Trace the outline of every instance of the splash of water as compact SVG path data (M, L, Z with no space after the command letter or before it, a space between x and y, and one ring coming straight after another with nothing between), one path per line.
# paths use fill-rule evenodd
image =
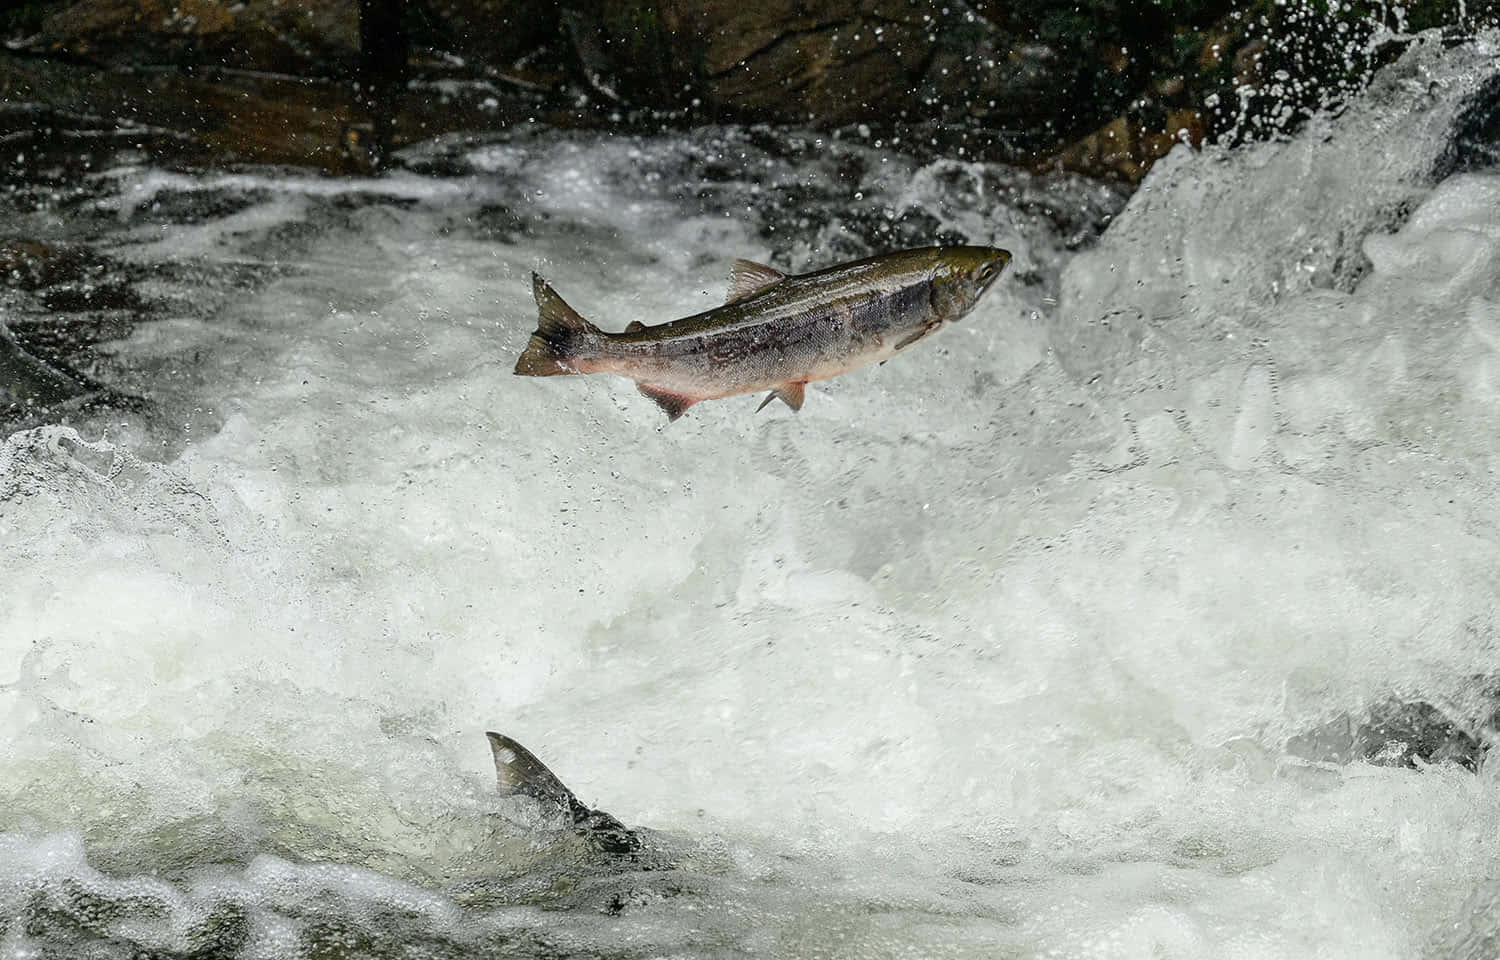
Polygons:
M0 455L3 663L3 949L220 950L248 956L412 948L427 953L902 955L1411 956L1455 915L1483 938L1484 879L1498 854L1493 772L1315 764L1285 752L1287 738L1390 695L1418 695L1457 711L1495 661L1493 435L1500 195L1493 172L1431 179L1447 132L1493 72L1493 41L1452 49L1417 46L1352 108L1284 143L1169 158L1094 247L1079 253L1081 225L1111 216L1107 194L975 164L920 164L893 151L729 131L710 141L537 133L483 146L431 146L457 173L335 190L277 176L230 182L126 170L107 204L115 243L140 259L221 257L278 265L257 283L119 348L142 358L202 346L182 403L213 407L220 430L190 437L170 463L149 463L131 419L13 435ZM524 280L540 266L576 307L609 329L691 313L722 295L716 274L735 255L804 264L944 230L1016 251L1016 275L930 348L818 387L799 416L725 401L670 427L626 384L595 378L533 383L506 373L534 320ZM664 832L668 869L643 874L560 855L497 820L482 730L500 728L533 746L589 804ZM150 220L164 197L253 190L233 214L167 232Z

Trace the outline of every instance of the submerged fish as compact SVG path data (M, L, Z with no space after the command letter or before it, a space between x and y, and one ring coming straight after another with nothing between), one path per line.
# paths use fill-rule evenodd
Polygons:
M542 806L544 815L562 821L600 851L607 854L629 856L641 850L642 842L638 833L626 827L612 815L586 806L530 751L512 738L493 732L487 732L495 763L499 790L503 795L530 797Z
M805 385L885 360L970 312L1012 257L1008 251L993 247L956 246L922 248L882 255L800 275L789 275L748 260L734 261L727 302L722 307L652 327L634 321L621 333L606 333L581 317L540 276L533 274L533 291L539 310L539 325L513 371L524 376L611 373L631 379L674 420L698 401L769 390L761 409L777 396L794 410L801 410Z
M509 799L500 815L510 830L519 827L535 860L512 862L511 866L526 863L521 873L507 871L471 878L449 888L450 895L463 905L541 905L550 910L595 910L613 916L642 907L657 909L665 902L684 897L696 905L680 908L688 912L726 901L732 894L721 887L722 877L735 871L725 842L713 835L692 836L627 826L610 814L587 806L533 753L510 737L492 732L487 734L493 755L500 794Z

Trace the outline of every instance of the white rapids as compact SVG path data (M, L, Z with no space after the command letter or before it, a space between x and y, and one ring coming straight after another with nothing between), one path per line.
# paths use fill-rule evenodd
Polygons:
M1110 190L972 163L919 162L888 146L735 129L639 138L526 130L488 143L441 142L409 152L410 172L353 184L280 174L179 174L122 165L102 179L89 216L115 257L256 268L253 284L162 289L175 308L112 348L118 364L158 375L156 425L125 414L13 434L0 455L0 956L344 956L1450 958L1490 957L1500 933L1500 765L1336 763L1287 743L1390 699L1431 704L1457 720L1495 710L1500 667L1500 172L1445 170L1442 140L1469 97L1496 74L1493 37L1454 47L1420 42L1345 111L1274 143L1173 154L1082 253L1078 237L1118 208ZM527 277L539 267L577 309L609 330L686 315L716 302L734 256L800 269L945 238L1002 245L1017 259L976 311L917 352L811 388L800 415L749 397L698 406L673 426L626 382L602 377L530 380L509 373L536 320ZM500 815L484 730L525 742L588 803L656 833L666 860L651 871L595 861L567 843L541 843ZM165 221L155 212L196 197L235 198L219 215Z

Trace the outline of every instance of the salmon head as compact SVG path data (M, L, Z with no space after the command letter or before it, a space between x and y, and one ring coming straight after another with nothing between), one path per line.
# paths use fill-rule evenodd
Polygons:
M932 278L931 304L933 311L933 319L939 323L958 320L972 310L982 296L996 280L1011 259L1011 253L1000 248L976 246L953 246L938 248L938 262Z

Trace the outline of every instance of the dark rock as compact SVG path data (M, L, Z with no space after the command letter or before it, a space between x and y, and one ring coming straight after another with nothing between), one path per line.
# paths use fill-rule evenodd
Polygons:
M4 323L0 323L0 423L13 426L30 422L34 413L96 396L100 390L84 378L49 365L28 351L15 337Z
M763 4L705 5L697 8L692 26L702 41L699 64L708 101L714 111L729 118L786 122L839 124L879 117L905 117L922 106L927 70L939 48L937 4L850 0L820 5L814 13L796 0L773 0Z
M534 0L524 5L511 0L428 0L417 32L420 38L443 47L460 56L499 66L508 66L533 57L557 40L559 32L559 7L556 0Z
M1434 166L1432 181L1437 182L1455 173L1500 166L1500 74L1484 84L1457 118L1447 147Z
M175 154L191 159L204 159L208 152L189 137L167 129L101 116L94 110L108 111L121 100L119 85L90 82L105 77L100 71L45 61L19 61L0 52L0 138L8 147L0 157L4 180L10 188L41 187L64 190L81 182L85 176L124 160L151 155ZM63 111L38 100L46 96L55 91L59 102L78 105L80 112Z
M0 242L0 284L23 290L34 291L47 286L77 278L86 268L82 265L85 255L75 250L62 250L50 245L34 241L11 240Z
M553 70L572 71L577 86L611 106L669 110L688 120L771 122L827 127L864 122L884 129L899 123L934 130L961 128L999 149L1058 145L1068 135L1086 130L1126 104L1135 73L1146 73L1155 59L1125 57L1112 67L1096 49L1142 31L1113 26L1093 41L1098 23L1116 24L1115 8L1070 26L1079 32L1057 49L1065 28L1038 29L1033 20L1008 15L1004 24L964 3L935 0L772 0L752 5L722 0L573 0L535 5L525 0L431 3L440 39L462 55L483 56L502 70L539 51ZM475 50L475 34L487 29L492 40L485 52ZM1086 48L1089 60L1082 68L1069 56Z
M77 117L130 117L127 136L185 139L212 164L293 163L341 173L379 170L390 149L454 130L498 128L526 119L558 126L626 127L760 121L819 128L868 127L877 138L899 136L904 149L1073 169L1134 182L1178 139L1235 141L1279 133L1361 88L1408 40L1373 43L1382 24L1401 36L1434 23L1460 24L1459 33L1500 16L1497 0L1415 0L1405 5L1353 0L1331 16L1321 2L1267 0L1041 0L1024 6L995 0L522 0L346 0L313 5L266 0L81 0L26 5L0 15L0 32L13 52L54 62L51 80L40 65L0 56L0 102L29 103ZM92 77L80 64L109 68Z
M42 310L49 312L88 310L132 310L141 308L141 301L130 284L127 275L116 263L83 247L59 247L32 241L0 241L0 285L37 294Z
M1304 760L1342 764L1360 761L1380 766L1416 767L1420 764L1454 763L1468 770L1478 770L1493 740L1500 720L1500 683L1482 680L1476 700L1468 709L1445 711L1425 701L1407 701L1394 698L1375 704L1361 717L1344 714L1304 734L1288 739L1285 752Z
M1099 129L1040 161L1038 166L1080 172L1092 176L1132 183L1139 182L1154 162L1180 143L1199 145L1205 138L1206 126L1202 112L1185 108L1166 114L1155 123L1123 116L1116 118Z
M0 110L0 130L12 129L7 141L17 152L1 159L11 161L13 176L24 182L75 182L80 174L121 162L151 160L169 166L194 166L202 164L284 163L342 172L354 168L341 149L341 127L359 118L351 93L313 81L187 74L176 70L122 73L90 66L0 53L0 99L17 106Z
M4 306L4 322L0 322L0 421L11 426L27 423L45 411L104 402L116 396L80 368L87 364L88 351L97 343L126 337L133 327L131 316L143 305L122 268L109 259L84 247L60 247L31 240L0 241L0 306Z
M294 74L333 63L350 65L359 52L358 18L355 0L326 0L316 3L285 3L274 0L244 0L234 3L204 0L80 0L47 16L29 46L113 66L172 65L203 65Z

